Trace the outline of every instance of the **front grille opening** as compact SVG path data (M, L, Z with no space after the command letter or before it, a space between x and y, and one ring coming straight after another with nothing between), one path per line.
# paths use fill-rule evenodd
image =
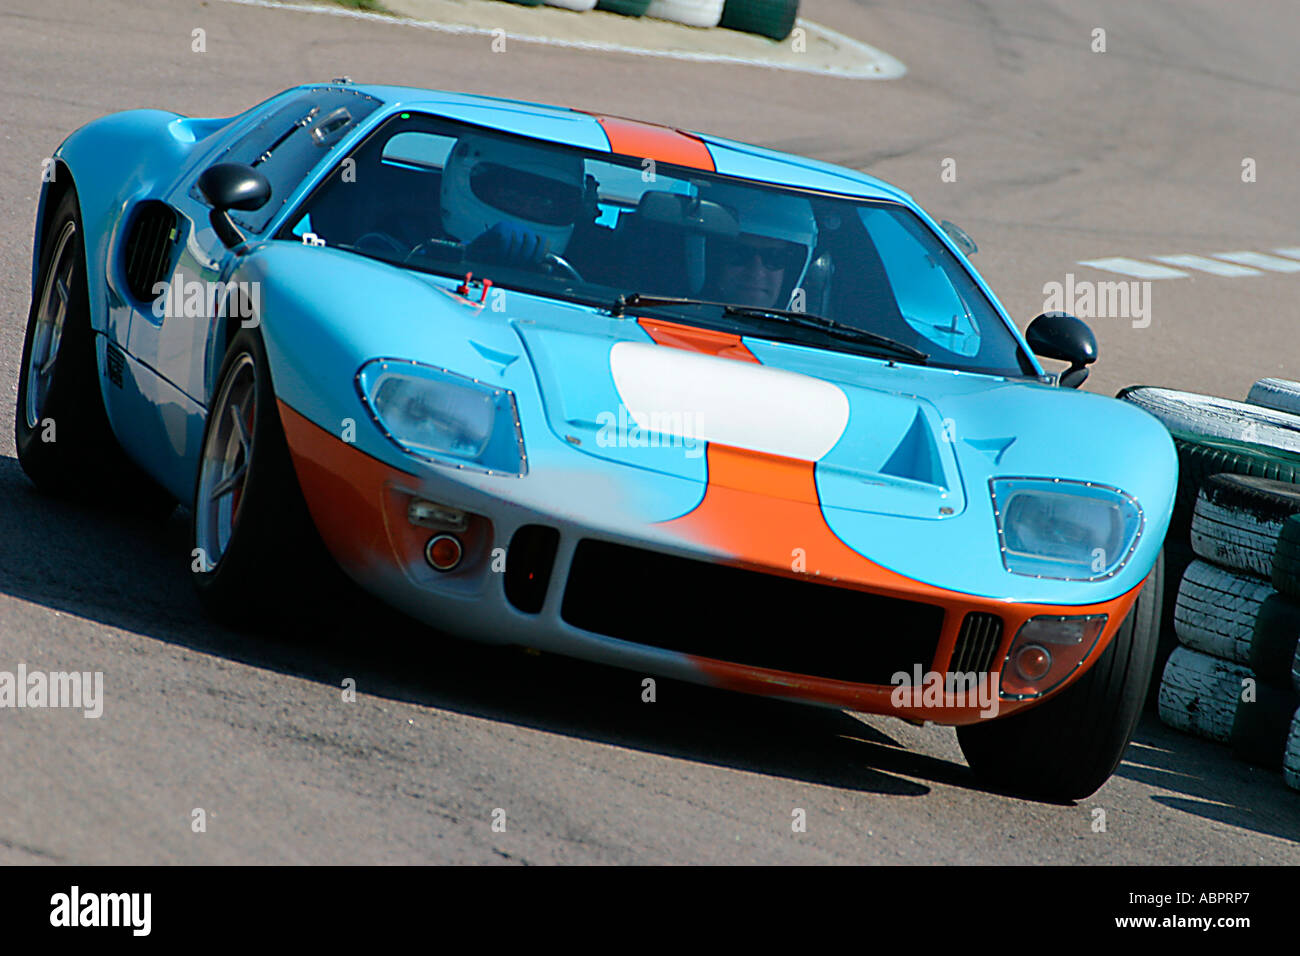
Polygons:
M980 612L970 612L965 616L954 649L949 668L949 673L988 673L993 670L1003 633L1003 621L998 615Z
M506 597L515 608L528 613L539 613L544 603L559 542L559 530L543 525L526 525L519 528L512 538L507 551L504 584Z
M810 580L788 578L588 539L578 542L560 610L564 620L575 627L631 642L741 664L858 683L888 685L894 673L931 669L945 615L941 607L876 595Z

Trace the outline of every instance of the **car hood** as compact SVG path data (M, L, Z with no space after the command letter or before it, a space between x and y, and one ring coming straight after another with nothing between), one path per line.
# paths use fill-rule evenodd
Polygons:
M533 366L552 432L575 447L598 458L676 476L706 480L704 454L708 443L817 464L818 492L825 506L937 519L958 513L965 507L965 490L953 442L945 437L945 414L933 400L896 388L884 363L826 361L809 349L784 349L754 339L754 362L657 344L634 319L619 329L575 327L569 322L532 318L513 322ZM776 487L773 495L796 494Z

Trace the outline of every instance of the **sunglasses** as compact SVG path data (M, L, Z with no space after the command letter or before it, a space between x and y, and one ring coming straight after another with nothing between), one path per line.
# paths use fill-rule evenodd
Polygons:
M792 268L801 261L805 250L796 244L783 242L779 245L756 245L738 240L727 242L723 249L723 261L726 266L736 268L748 266L756 254L765 269L772 271Z

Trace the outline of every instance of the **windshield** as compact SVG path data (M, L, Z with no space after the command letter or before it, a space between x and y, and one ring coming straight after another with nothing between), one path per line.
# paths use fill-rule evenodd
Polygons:
M424 271L459 277L470 272L501 287L610 307L622 296L704 299L704 305L658 304L643 310L749 334L853 351L851 341L830 339L811 323L772 323L732 310L704 307L710 303L806 313L882 336L928 356L928 364L1014 376L1034 373L1001 316L960 262L925 223L904 205L786 188L518 137L416 113L404 113L387 121L344 159L281 232L279 237L328 245Z

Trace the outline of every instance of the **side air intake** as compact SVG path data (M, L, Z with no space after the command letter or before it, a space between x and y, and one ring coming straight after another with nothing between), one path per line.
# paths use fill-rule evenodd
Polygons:
M176 234L177 218L175 212L163 202L149 200L137 207L127 235L124 251L125 272L128 289L137 300L147 302L155 299L154 289L157 283L167 281L171 267L171 254Z

